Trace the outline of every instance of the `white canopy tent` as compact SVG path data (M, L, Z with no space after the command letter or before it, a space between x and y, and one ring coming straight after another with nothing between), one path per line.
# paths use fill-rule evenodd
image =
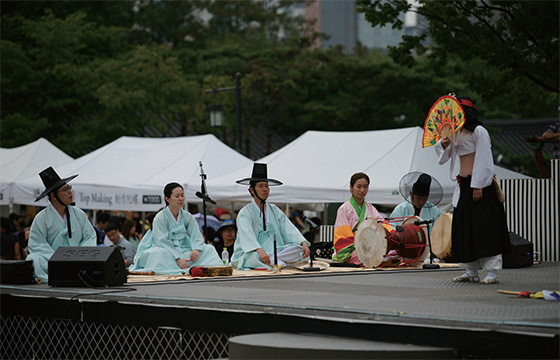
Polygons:
M440 166L434 148L421 148L422 128L415 127L388 130L353 132L337 132L309 131L277 151L257 161L268 164L268 177L282 181L284 185L271 188L270 202L281 204L309 204L343 202L350 198L349 181L352 174L358 172L364 172L369 175L371 182L367 200L375 204L394 206L402 202L403 198L399 192L399 182L406 173L419 171L427 173L436 178L442 186L444 193L442 205L450 204L455 184L450 178L449 163ZM251 201L246 186L238 185L234 181L251 176L252 163L240 169L216 178L209 178L208 185L209 192L215 200L246 202ZM496 166L497 179L529 178L524 175Z
M106 145L63 166L53 166L61 178L76 174L80 175L70 182L74 189L74 200L78 206L85 209L104 210L156 211L164 206L163 189L168 182L177 182L185 187L185 194L188 202L201 202L193 195L201 189L200 161L209 179L251 165L252 161L224 144L213 135L166 138L154 138L122 137ZM36 203L35 198L45 189L36 171L33 176L17 183L14 201L23 204L44 206L48 204L46 198Z
M28 144L14 148L0 148L0 205L13 205L13 201L14 183L37 174L49 166L58 167L74 160L68 155L44 138L40 138L37 140Z

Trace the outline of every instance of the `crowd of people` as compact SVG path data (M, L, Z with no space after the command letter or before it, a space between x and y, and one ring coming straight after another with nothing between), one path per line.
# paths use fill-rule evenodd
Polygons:
M78 175L63 179L50 167L39 174L46 189L37 199L48 197L50 204L36 215L30 228L16 218L2 218L2 259L27 259L33 261L36 276L46 281L48 277L48 260L59 246L115 246L120 250L126 265L131 272L162 274L185 274L190 267L230 265L239 270L270 269L307 259L310 255L315 235L302 220L297 211L287 214L275 205L268 202L271 187L283 185L281 181L267 177L267 163L254 163L251 176L237 181L238 185L247 186L251 201L238 212L214 207L208 214L201 214L195 205L185 210L186 199L183 187L177 183L168 183L163 190L166 207L142 222L138 216L122 217L103 212L96 213L96 222L92 225L84 211L74 206L72 188L69 182ZM504 210L493 184L494 166L488 132L477 119L477 109L469 97L456 97L465 112L465 125L451 137L442 137L435 146L440 165L450 161L453 172L455 159L459 158L459 174L450 174L457 183L453 198L452 241L453 256L466 271L463 275L453 278L453 282L466 282L497 283L502 265L502 255L511 249ZM369 175L357 171L349 180L350 199L339 207L336 217L332 261L342 264L362 265L355 248L354 236L365 219L376 219L379 223L414 216L435 221L441 214L435 203L429 201L435 179L424 173L415 174L410 187L401 192L406 199L388 216L379 212L374 205L365 200L370 184ZM484 279L479 280L479 269L486 272ZM320 218L313 218L312 223L320 224ZM431 231L432 224L427 224L427 231ZM394 225L388 231L396 231Z

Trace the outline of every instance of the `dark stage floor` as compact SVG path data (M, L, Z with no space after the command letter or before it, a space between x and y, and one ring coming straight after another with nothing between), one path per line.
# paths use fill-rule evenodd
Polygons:
M65 316L82 320L97 317L98 321L112 321L161 326L191 327L194 318L203 330L212 331L213 316L228 320L228 325L220 324L220 331L236 334L277 331L299 333L310 333L417 344L435 346L451 346L459 349L460 356L505 357L526 356L531 349L515 350L517 346L534 346L535 358L558 357L558 342L560 331L560 303L538 299L517 298L513 295L500 294L497 290L524 291L560 290L560 263L541 263L529 267L502 270L499 284L453 283L450 279L463 271L455 268L443 268L435 270L411 269L380 271L364 271L332 273L306 273L252 277L233 277L203 278L161 282L131 283L104 289L53 287L46 285L0 285L2 316ZM69 301L81 303L79 313L59 304ZM94 315L101 304L106 304L102 315ZM491 348L494 343L495 349L487 353L476 346ZM146 307L150 309L143 318L139 316ZM506 351L508 341L513 348ZM478 341L480 345L464 343Z

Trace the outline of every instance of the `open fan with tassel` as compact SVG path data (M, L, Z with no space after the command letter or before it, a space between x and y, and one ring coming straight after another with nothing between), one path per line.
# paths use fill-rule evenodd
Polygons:
M422 142L422 147L426 147L434 145L442 138L447 138L460 129L463 125L465 121L465 116L463 108L455 97L451 94L439 98L434 104L430 110L428 115L425 121Z

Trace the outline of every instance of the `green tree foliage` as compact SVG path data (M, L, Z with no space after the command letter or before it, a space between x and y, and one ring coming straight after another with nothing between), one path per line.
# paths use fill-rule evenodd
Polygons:
M85 15L80 12L70 15L64 19L57 18L49 11L45 16L35 21L19 17L11 19L13 24L22 30L12 32L25 34L25 38L17 42L2 38L2 115L0 126L3 147L9 147L23 144L43 135L70 154L76 156L92 150L120 136L142 134L145 128L153 128L164 133L176 121L187 123L188 114L192 114L200 92L197 83L183 79L182 71L170 49L160 48L132 47L125 41L126 30L121 28L98 26L85 20Z
M205 93L206 89L235 87L235 73L242 73L242 102L243 138L248 139L264 129L268 139L275 133L295 137L307 130L370 130L409 126L422 126L429 109L436 99L449 92L468 94L477 99L482 119L515 116L546 116L556 100L555 95L522 76L504 77L509 70L497 70L481 57L466 60L451 52L446 56L418 56L413 67L407 67L381 53L358 47L355 54L345 54L338 46L325 50L309 48L316 34L307 34L301 19L290 19L282 10L283 2L243 1L196 1L186 2L145 0L136 2L19 2L2 6L0 135L3 148L22 145L43 136L73 156L82 155L121 136L188 135L214 133L231 146L235 146L236 108L234 92ZM208 106L214 103L223 105L226 125L223 129L212 129L209 124ZM244 146L244 153L251 157L251 149ZM493 86L485 86L483 79L488 79ZM435 47L431 53L439 54Z
M195 0L187 1L178 1L143 0L136 2L137 10L134 17L136 32L135 31L136 40L140 43L148 45L153 44L166 44L171 45L176 48L188 47L189 48L199 48L204 47L206 39L208 33L204 23L204 18L199 16L204 8L204 1Z
M559 1L472 1L468 0L440 1L419 0L420 6L414 10L411 2L404 0L357 0L357 10L365 14L366 18L373 26L391 24L395 28L403 29L404 23L397 17L401 13L412 10L425 19L428 24L426 31L418 36L405 36L399 46L390 48L390 54L397 61L403 64L412 65L415 61L414 54L423 54L428 52L433 56L443 58L448 55L454 55L467 62L476 61L483 62L485 66L501 70L491 72L501 77L488 82L483 72L477 73L477 90L481 91L482 87L490 88L490 92L503 92L503 87L522 78L549 92L560 94L559 75Z
M70 15L65 19L57 18L48 10L46 15L36 21L16 16L2 20L2 26L11 28L1 39L2 55L1 69L2 73L2 115L0 125L3 146L15 146L35 139L42 135L52 140L66 132L71 133L80 120L91 115L95 108L89 99L91 95L85 91L84 80L90 78L88 63L112 56L126 45L121 41L125 35L123 29L95 25L84 21L86 15L81 12Z

